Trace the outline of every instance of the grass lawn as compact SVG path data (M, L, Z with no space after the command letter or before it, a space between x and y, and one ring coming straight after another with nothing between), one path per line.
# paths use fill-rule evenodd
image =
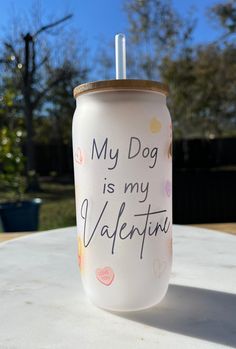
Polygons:
M40 223L39 230L46 230L76 225L75 214L74 185L70 184L62 184L50 181L46 181L44 178L40 180L41 191L37 193L30 193L25 195L25 199L29 198L33 198L40 197L43 201L40 213ZM7 200L11 193L4 192L0 192L0 199L2 202Z

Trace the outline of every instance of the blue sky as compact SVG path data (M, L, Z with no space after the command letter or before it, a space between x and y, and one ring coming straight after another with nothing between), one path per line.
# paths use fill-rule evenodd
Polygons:
M40 0L42 6L48 14L54 13L60 17L64 12L72 12L74 15L73 22L73 26L82 32L88 40L89 46L96 44L99 38L103 37L107 39L112 39L116 32L125 32L127 25L126 17L122 9L122 0ZM195 12L198 22L194 39L197 42L204 42L212 40L216 34L216 30L209 23L205 14L206 9L210 6L220 1L212 0L173 0L174 7L183 15L187 15L189 9L194 6L196 10ZM15 0L5 1L1 0L0 13L0 32L3 26L7 25L13 7L16 13L20 13L32 7L35 2L34 0Z
M51 14L54 14L54 18L60 18L65 13L73 13L73 18L71 24L75 30L75 39L80 32L87 41L87 45L91 52L95 52L101 41L112 41L115 34L119 32L126 32L127 26L127 20L124 12L122 9L123 0L41 0L40 2L46 16L44 20L45 24L48 23L47 17ZM194 43L204 43L213 40L218 34L217 29L212 26L209 22L206 14L207 8L220 1L212 0L172 0L174 7L178 10L181 15L187 16L190 8L194 6L195 10L194 12L198 22L194 36ZM0 38L4 38L4 32L3 28L7 26L10 20L10 16L14 11L17 15L30 9L35 4L35 0L15 0L5 1L1 0L0 13Z

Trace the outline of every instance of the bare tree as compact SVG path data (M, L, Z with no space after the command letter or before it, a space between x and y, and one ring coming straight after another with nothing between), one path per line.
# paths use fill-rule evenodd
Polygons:
M32 34L29 32L22 36L24 48L24 54L21 58L11 42L4 42L5 47L14 59L19 69L22 68L21 73L21 86L23 98L23 105L25 118L27 137L26 145L27 163L27 174L31 171L35 171L35 160L33 136L33 122L34 112L41 100L52 87L57 84L60 79L63 79L64 71L62 71L61 76L59 76L41 90L33 94L33 88L38 71L47 61L48 58L46 54L41 61L37 65L36 60L37 50L36 52L35 42L40 34L59 25L72 17L72 15L68 15L58 20L43 26L34 33ZM4 63L8 63L6 59Z

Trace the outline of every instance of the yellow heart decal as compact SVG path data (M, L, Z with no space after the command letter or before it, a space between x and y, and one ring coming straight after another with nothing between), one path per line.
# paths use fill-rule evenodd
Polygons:
M78 237L78 261L81 273L83 273L84 269L84 260L85 254L83 243L80 237Z
M151 132L154 133L159 133L160 131L162 126L161 123L158 119L154 117L153 119L152 117L152 119L149 126Z

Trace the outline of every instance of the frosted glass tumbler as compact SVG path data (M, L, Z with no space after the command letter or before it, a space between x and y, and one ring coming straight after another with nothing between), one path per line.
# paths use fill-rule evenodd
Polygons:
M166 104L167 87L155 81L137 80L108 80L84 84L73 89L77 107L73 119L73 145L77 227L78 233L78 260L83 284L86 294L95 305L109 310L120 311L130 311L148 308L160 302L165 295L168 287L172 261L172 130L171 119Z

